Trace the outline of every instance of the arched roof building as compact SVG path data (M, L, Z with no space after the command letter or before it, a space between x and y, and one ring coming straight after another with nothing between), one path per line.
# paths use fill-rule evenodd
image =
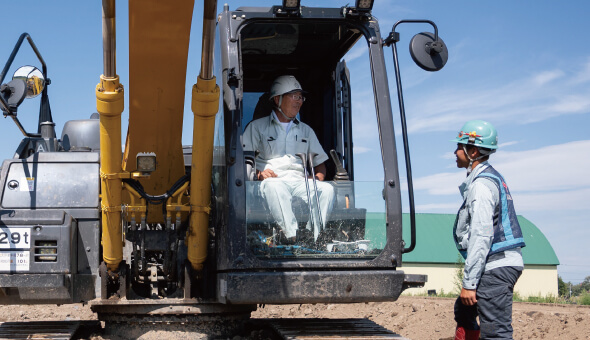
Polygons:
M438 294L442 291L447 293L456 291L459 280L457 275L462 259L457 250L453 240L452 231L456 216L452 214L439 214L421 213L416 215L416 246L414 251L403 255L403 264L401 269L408 274L428 274L428 281L423 288L406 289L405 293L414 294L435 290ZM522 297L533 296L558 296L558 280L557 267L559 261L550 243L541 231L531 222L522 216L517 216L523 233L526 245L522 250L525 268L515 288L515 292ZM404 230L403 238L408 246L410 241L410 214L403 214L403 221ZM371 235L371 228L367 228L366 238L370 239L376 237Z

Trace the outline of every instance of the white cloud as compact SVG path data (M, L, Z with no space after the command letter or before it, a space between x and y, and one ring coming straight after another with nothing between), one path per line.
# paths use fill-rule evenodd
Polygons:
M498 144L498 148L502 149L508 146L514 145L520 143L517 141L508 141L510 142L500 143Z
M533 192L542 192L590 188L590 176L587 175L590 168L590 139L562 144L549 146L533 150L515 152L499 151L491 160L493 166L504 175L512 191ZM590 198L586 201L590 203Z
M578 141L544 147L538 149L516 152L500 151L491 158L490 163L505 177L514 197L519 212L524 211L565 210L581 210L590 208L590 177L587 172L590 167L590 140ZM463 181L465 174L464 170L459 170L455 172L444 172L414 179L414 191L424 191L429 195L441 196L452 195L458 195L457 186Z
M438 203L415 205L416 211L416 212L439 213L447 213L450 211L456 211L460 205L461 203L454 202L452 203Z
M536 85L540 86L552 81L565 75L563 71L559 70L552 70L554 71L549 71L543 72L533 77L533 80Z
M556 210L561 212L579 210L588 210L590 205L590 187L578 190L570 190L558 192L546 192L542 193L538 192L530 193L522 193L513 191L512 195L513 195L515 207L519 214L534 211L547 211Z
M568 96L563 96L553 105L549 108L552 110L559 113L584 113L590 111L590 98L586 95L572 95Z
M572 81L572 85L577 85L583 83L589 82L590 80L590 57L589 57L586 62L582 69L576 76Z
M420 93L408 92L405 99L407 111L414 113L408 120L408 132L413 133L425 133L433 131L445 131L454 130L465 122L465 114L473 114L484 119L491 120L500 125L505 123L516 124L525 124L544 120L566 114L575 114L590 113L590 60L584 64L575 68L580 72L568 72L557 69L546 71L541 71L536 74L515 79L514 74L509 78L514 80L499 84L491 82L475 82L463 81L456 83L448 82L428 96L428 100L424 100L424 95Z
M357 44L345 55L344 60L348 63L358 58L367 53L367 49L365 45L363 44Z
M456 157L453 150L453 152L447 152L440 156L441 159L449 160L453 159L452 160L456 159Z
M371 151L371 148L359 146L353 146L354 153L357 154L367 153L367 152Z
M428 176L417 178L413 180L413 184L414 190L426 190L427 193L431 195L459 195L458 186L465 178L465 172L460 170L452 173L440 173ZM401 187L404 187L403 183Z

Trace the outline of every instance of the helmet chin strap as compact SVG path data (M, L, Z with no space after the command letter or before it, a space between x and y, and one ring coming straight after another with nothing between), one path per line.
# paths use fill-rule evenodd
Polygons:
M290 121L292 121L296 118L294 117L289 117L282 111L281 107L283 96L284 95L280 95L279 99L279 103L278 104L277 109L281 114L284 118Z
M471 158L467 150L466 144L462 144L463 149L466 156L469 160L469 165L467 169L467 177L472 171L472 166L474 161L481 159L489 155L485 154L482 154L478 157L474 159Z

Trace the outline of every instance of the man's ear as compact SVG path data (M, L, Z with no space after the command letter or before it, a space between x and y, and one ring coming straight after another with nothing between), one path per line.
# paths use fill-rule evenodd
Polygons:
M480 156L481 154L479 150L480 149L474 146L470 146L472 147L467 151L469 152L472 159L474 159Z
M276 108L277 107L278 107L279 100L279 96L275 96L274 98L273 96L273 100Z

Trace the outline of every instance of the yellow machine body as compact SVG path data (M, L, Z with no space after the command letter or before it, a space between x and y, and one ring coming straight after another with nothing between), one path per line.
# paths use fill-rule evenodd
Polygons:
M136 154L143 152L152 152L156 154L157 166L150 176L139 180L148 195L163 195L171 186L185 174L182 146L182 134L186 73L191 24L194 0L169 1L149 0L129 0L129 123L123 159L123 170L131 172L136 170ZM148 206L147 223L163 223L165 217L160 206Z

